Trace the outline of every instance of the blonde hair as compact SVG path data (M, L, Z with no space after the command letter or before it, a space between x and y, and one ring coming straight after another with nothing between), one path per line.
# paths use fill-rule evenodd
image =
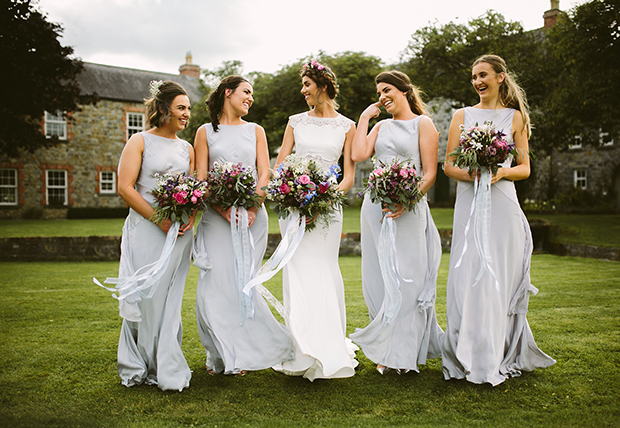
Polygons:
M488 63L498 75L500 73L505 73L505 78L500 85L499 92L499 101L503 106L513 108L520 111L523 117L523 121L524 125L523 130L525 130L529 139L531 132L531 124L529 114L529 107L525 91L521 87L517 82L516 77L512 72L508 71L505 61L499 55L483 55L474 61L472 68L480 63Z

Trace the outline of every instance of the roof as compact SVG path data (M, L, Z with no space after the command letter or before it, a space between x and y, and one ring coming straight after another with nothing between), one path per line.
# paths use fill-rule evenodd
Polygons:
M150 96L148 89L149 82L153 80L172 80L182 85L187 92L191 102L199 102L202 97L199 78L178 74L177 75L151 71L140 70L106 65L84 62L84 70L77 78L82 94L89 94L96 93L100 99L105 99L121 101L142 102Z

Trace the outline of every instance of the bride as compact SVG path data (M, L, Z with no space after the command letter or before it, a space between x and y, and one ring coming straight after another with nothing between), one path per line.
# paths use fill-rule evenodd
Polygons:
M312 381L318 378L340 378L353 376L358 363L355 359L355 352L358 348L346 337L346 318L343 281L338 263L338 258L342 226L342 211L338 210L328 226L319 225L310 232L306 232L294 255L283 270L283 297L287 315L286 324L293 336L295 344L295 359L277 365L274 369L291 376L302 376ZM353 186L355 165L351 158L351 143L355 133L354 122L338 113L335 99L338 93L336 77L330 68L315 61L304 64L301 72L302 82L301 92L311 110L290 117L276 164L280 164L295 149L298 155L311 157L326 167L337 164L340 157L344 152L343 178L338 187L346 193ZM286 220L281 220L280 227L283 234L286 228Z

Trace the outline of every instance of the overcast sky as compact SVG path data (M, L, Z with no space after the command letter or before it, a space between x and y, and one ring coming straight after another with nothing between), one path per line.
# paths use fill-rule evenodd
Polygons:
M286 0L39 0L40 9L47 14L49 21L60 23L65 29L60 43L74 47L76 56L85 61L176 74L188 51L192 51L193 61L204 69L215 69L228 60L241 60L244 65L243 72L259 71L272 73L300 58L323 51L330 54L347 51L362 52L379 57L387 64L397 62L415 30L435 22L445 24L451 21L464 24L491 9L503 14L507 21L520 21L526 30L542 27L544 12L550 8L550 0L426 0L320 0L308 1ZM586 0L561 0L560 8L566 11Z

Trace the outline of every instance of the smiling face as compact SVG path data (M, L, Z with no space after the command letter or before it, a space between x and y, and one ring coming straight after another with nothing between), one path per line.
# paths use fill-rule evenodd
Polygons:
M236 89L227 89L226 92L227 100L231 110L233 111L236 116L242 117L248 114L249 110L253 103L253 88L248 82L242 81Z
M319 103L319 99L323 91L319 88L315 81L307 76L302 76L302 85L301 92L309 106L315 106Z
M402 112L408 108L408 103L406 93L401 91L396 86L383 82L377 83L377 93L379 98L379 102L382 104L386 111L394 116Z
M168 125L173 127L176 132L180 131L186 128L188 124L191 113L191 106L189 98L185 95L177 95L173 100L170 106L170 119Z
M473 66L471 83L478 94L481 100L491 100L499 97L499 88L505 77L504 73L496 73L491 64L485 62L481 62Z

